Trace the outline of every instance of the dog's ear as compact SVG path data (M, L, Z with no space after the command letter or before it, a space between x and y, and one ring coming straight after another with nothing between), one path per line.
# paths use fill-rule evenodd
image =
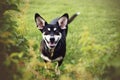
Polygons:
M42 30L47 23L37 12L35 15L35 21L38 28L38 29Z
M68 25L69 15L66 13L58 19L58 25L59 25L61 29L66 29L67 23Z

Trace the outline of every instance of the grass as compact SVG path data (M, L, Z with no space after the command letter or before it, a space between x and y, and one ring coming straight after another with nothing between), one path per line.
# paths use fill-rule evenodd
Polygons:
M23 15L21 17L23 21L25 21L21 28L25 29L22 32L24 31L24 36L29 40L34 52L37 57L34 58L38 60L37 61L42 63L42 61L39 56L39 46L41 38L42 38L41 33L37 28L35 23L34 20L34 15L36 12L38 13L48 22L57 17L58 17L67 12L70 16L76 12L80 12L81 14L69 25L69 29L67 39L67 53L64 61L61 67L62 75L58 77L53 74L55 73L49 72L46 73L44 69L42 68L38 68L39 73L38 71L39 78L37 79L50 80L77 80L100 80L99 76L96 77L97 73L98 75L102 74L101 70L103 66L100 66L100 69L98 69L99 64L103 65L107 63L103 59L108 60L106 57L106 53L111 54L113 54L114 50L118 44L119 42L118 43L119 32L116 30L119 29L120 21L119 13L120 13L119 5L120 1L116 0L66 0L51 0L47 1L43 0L39 0L33 1L35 0L31 0L22 4L21 9L23 11ZM94 71L90 71L90 69L92 70ZM21 21L18 22L22 23ZM111 52L108 51L110 50Z

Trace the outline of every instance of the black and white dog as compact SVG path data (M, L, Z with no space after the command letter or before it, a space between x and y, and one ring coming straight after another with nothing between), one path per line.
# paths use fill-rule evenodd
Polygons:
M79 12L75 14L69 19L69 17L67 13L66 13L59 18L54 19L49 25L37 12L35 15L35 21L38 28L42 33L43 40L41 42L41 49L40 47L41 53L41 59L42 57L45 62L50 62L57 61L58 64L56 65L55 72L58 74L60 74L60 72L58 68L62 63L66 52L66 39L68 28L68 24L72 22L75 18L75 17L79 15Z

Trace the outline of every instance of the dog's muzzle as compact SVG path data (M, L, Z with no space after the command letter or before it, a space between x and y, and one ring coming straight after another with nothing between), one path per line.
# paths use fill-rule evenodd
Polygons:
M55 48L56 47L58 43L61 38L61 33L58 35L51 36L49 35L44 35L43 33L43 39L44 39L47 46L47 47L51 49L51 48Z
M50 38L50 39L49 43L48 43L51 48L54 48L56 46L57 42L56 43L55 38L51 37L53 38Z

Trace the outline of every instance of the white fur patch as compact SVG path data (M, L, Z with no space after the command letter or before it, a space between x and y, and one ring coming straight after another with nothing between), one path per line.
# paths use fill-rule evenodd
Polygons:
M48 28L47 27L48 31L52 31L50 30L52 29Z
M62 36L62 34L60 32L59 35L54 35L55 41L55 42L60 40Z
M81 13L79 12L75 13L78 15Z
M59 61L63 59L63 57L62 56L55 58L57 59L52 60L48 58L49 57L42 55L44 54L41 54L41 58L42 58L47 61L51 62L52 61Z
M61 56L59 57L58 57L52 61L59 61L63 59L63 57Z
M44 54L41 54L41 58L42 58L47 61L51 62L51 61L48 57L43 55Z
M54 31L58 30L56 29L58 28L54 28Z

